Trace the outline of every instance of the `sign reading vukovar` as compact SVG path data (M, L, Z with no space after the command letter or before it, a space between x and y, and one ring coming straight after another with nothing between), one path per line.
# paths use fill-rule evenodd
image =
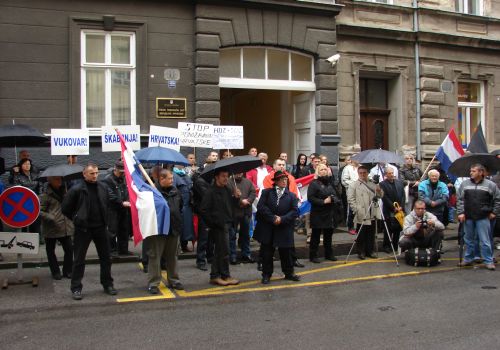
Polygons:
M89 155L89 131L86 129L51 129L51 155Z
M115 130L116 127L122 134L129 146L134 150L140 150L140 125L129 125L125 126L121 125L122 126L102 126L102 152L121 152L120 140Z
M212 142L214 125L210 124L188 123L182 122L178 122L178 129L180 133L180 138L179 142L180 146L196 147L205 148L212 148Z
M243 126L214 126L213 143L213 149L244 149L244 137Z
M164 127L151 125L150 128L149 142L148 147L155 147L159 146L162 147L177 150L175 151L180 151L179 136L179 130L174 128Z

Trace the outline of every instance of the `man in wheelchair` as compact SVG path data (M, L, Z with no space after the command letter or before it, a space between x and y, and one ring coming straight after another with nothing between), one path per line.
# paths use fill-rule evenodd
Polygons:
M399 243L402 252L416 248L432 248L436 251L440 251L442 240L444 236L443 231L445 228L443 224L438 220L436 216L431 213L426 211L426 206L425 202L421 200L417 200L414 205L414 209L405 217L402 235L400 236Z

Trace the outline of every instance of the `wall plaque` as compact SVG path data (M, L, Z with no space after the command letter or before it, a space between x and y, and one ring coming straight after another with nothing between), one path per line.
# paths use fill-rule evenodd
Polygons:
M156 118L187 118L187 103L186 98L156 98Z

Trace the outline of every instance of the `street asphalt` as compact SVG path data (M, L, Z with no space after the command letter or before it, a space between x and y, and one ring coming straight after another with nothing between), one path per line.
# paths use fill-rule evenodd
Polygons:
M89 264L86 269L82 301L72 301L67 280L53 281L46 267L25 269L26 278L37 274L41 280L37 289L28 285L12 286L0 291L0 320L1 348L10 349L214 349L463 349L496 348L500 342L500 331L497 324L500 317L500 285L497 271L491 272L481 267L457 269L457 241L447 240L442 265L430 268L416 268L401 262L398 267L390 255L380 252L379 259L360 261L353 255L345 265L343 261L314 264L304 260L305 268L295 270L303 277L300 282L285 281L276 260L274 278L269 286L262 285L255 263L231 266L231 274L242 282L236 287L215 287L208 284L209 274L196 269L193 259L179 260L179 272L186 291L177 291L161 288L163 293L154 300L146 290L146 277L137 262L113 264L113 276L119 293L116 297L104 294L99 284L99 265ZM0 270L0 278L15 276L15 269Z

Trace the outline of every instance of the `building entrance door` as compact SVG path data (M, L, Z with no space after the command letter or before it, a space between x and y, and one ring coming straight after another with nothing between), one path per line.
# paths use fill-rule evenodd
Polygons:
M360 115L360 124L361 150L373 149L377 149L379 148L387 150L389 146L388 129L389 125L388 125L390 110L361 110Z
M311 97L312 93L304 93L293 96L292 102L293 104L293 116L294 138L294 155L293 160L299 153L303 153L307 155L311 154L314 150L314 132L312 132L313 120L314 116L313 103Z

